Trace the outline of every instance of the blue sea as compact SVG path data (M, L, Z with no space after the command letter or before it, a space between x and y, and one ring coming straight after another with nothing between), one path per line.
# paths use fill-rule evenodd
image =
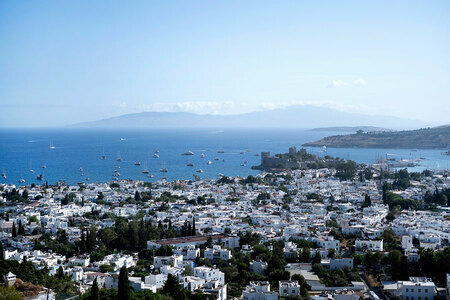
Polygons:
M80 182L106 182L112 180L114 169L120 173L120 179L138 179L148 181L155 181L165 176L167 180L186 179L194 179L194 174L204 179L209 178L218 178L219 174L230 176L244 176L259 174L258 170L252 170L251 166L260 164L260 157L256 155L263 151L269 151L273 154L287 152L289 147L294 145L300 148L300 144L338 133L334 132L318 132L302 130L165 130L93 130L57 129L0 129L0 167L7 175L6 179L0 177L0 182L19 184L19 179L24 178L26 184L38 182L36 178L38 174L43 174L43 180L52 184L59 180L64 180L71 185ZM328 148L326 154L322 148L309 148L308 151L323 156L327 154L368 164L375 162L377 156L389 155L398 159L409 159L424 158L420 166L410 169L417 171L425 169L449 169L450 157L440 154L448 149L428 150L400 149L364 149ZM150 178L141 172L145 166L154 177ZM194 152L193 156L181 156L186 151ZM152 158L155 151L159 151L159 158ZM158 172L162 168L168 168L168 173ZM119 152L122 162L116 162ZM140 162L142 166L136 166L134 162ZM106 158L102 160L103 148ZM186 164L195 164L191 168ZM201 168L202 173L195 172ZM201 158L202 152L206 157ZM211 164L206 164L209 159Z

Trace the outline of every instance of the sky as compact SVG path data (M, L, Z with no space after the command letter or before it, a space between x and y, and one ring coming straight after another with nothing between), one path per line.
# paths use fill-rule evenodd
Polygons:
M330 107L343 111L394 116L450 124L450 1L170 1L98 1L0 1L0 127L26 127L59 126L143 111L180 111L204 114L232 114L286 107L292 105L310 105Z

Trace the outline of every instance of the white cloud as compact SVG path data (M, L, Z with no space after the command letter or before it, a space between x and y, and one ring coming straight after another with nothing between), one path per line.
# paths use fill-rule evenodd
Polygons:
M332 82L327 86L331 88L346 87L350 86L351 84L345 81L341 80L332 80Z
M357 79L352 81L351 82L337 79L336 80L332 80L328 85L329 88L349 87L356 86L362 86L366 84L366 82L364 79L360 78Z

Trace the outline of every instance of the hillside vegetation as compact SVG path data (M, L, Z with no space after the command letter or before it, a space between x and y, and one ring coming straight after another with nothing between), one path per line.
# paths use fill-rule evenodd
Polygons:
M307 143L302 146L320 147L324 146L328 147L347 148L409 148L416 149L442 149L447 148L450 144L450 125L447 125L438 127L404 131L392 132L371 132L369 133L359 132L355 134L330 136L317 141Z

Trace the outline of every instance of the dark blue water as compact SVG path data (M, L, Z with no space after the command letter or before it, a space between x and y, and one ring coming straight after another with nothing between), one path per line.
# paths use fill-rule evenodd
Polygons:
M43 174L43 179L51 183L65 179L70 185L83 181L88 177L90 182L105 182L111 180L115 169L119 170L121 179L140 179L152 182L166 176L168 180L183 179L194 179L194 174L204 178L217 178L219 173L229 176L245 176L259 173L250 167L259 164L260 157L254 155L263 151L270 151L274 153L286 153L289 146L294 145L298 147L303 143L337 133L294 130L227 130L223 131L203 130L176 131L172 130L163 131L141 130L34 130L4 130L0 131L0 168L5 170L7 179L0 178L0 182L17 183L23 177L27 183L38 182L36 178L37 174ZM378 155L392 154L398 159L425 158L420 167L413 168L416 170L428 169L449 169L449 156L440 155L446 149L434 150L355 149L329 149L327 154L354 160L361 163L373 163ZM322 148L310 148L310 152L325 155ZM145 164L154 178L142 173ZM196 154L192 156L181 156L190 149ZM159 150L159 158L152 158L155 150ZM163 167L169 169L167 173L158 172ZM119 152L123 162L115 161ZM103 148L106 156L105 160L101 159ZM135 161L141 162L141 166L134 166ZM204 173L196 173L197 169L202 169ZM210 165L205 164L209 159L213 163ZM30 168L34 169L36 173L30 173ZM193 163L194 167L187 166L188 163ZM51 142L55 148L49 149ZM204 152L205 158L199 157ZM79 171L83 167L83 174ZM240 165L247 161L245 166ZM45 164L46 168L41 167Z

